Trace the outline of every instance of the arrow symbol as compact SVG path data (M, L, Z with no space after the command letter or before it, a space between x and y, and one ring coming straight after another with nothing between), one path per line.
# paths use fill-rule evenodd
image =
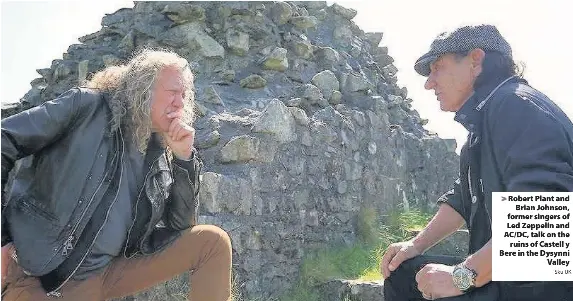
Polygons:
M502 197L501 201L506 201L507 199L507 197L503 196Z

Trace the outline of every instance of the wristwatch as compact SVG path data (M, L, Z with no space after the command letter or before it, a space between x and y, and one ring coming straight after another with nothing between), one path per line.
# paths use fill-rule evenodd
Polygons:
M454 285L461 291L465 293L475 288L475 281L477 274L475 270L469 268L462 264L457 264L454 268L452 275Z

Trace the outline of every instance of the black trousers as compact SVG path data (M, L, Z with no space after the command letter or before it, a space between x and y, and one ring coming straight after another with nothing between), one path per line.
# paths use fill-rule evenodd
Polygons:
M491 282L486 285L476 289L466 294L454 297L442 298L435 300L454 301L573 301L573 282ZM438 256L422 255L403 262L384 282L384 301L421 301L425 300L418 289L415 279L415 275L425 264L432 263L437 263L449 265L454 265L463 261L464 258L448 256Z

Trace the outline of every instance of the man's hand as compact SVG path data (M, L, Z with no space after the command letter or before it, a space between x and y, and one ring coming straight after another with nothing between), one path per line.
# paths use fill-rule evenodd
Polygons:
M172 113L167 116L173 118L169 127L169 131L162 133L163 138L175 156L180 159L187 160L191 157L191 154L194 141L195 132L194 128L193 128L182 121L177 113Z
M455 267L441 264L427 264L417 273L415 278L416 280L418 289L424 298L430 300L461 295L464 294L453 284L452 273Z
M6 282L5 282L7 274L7 271L9 263L13 260L11 256L11 254L13 250L13 243L9 243L7 244L1 248L1 275L0 275L2 282L2 286L4 286Z
M388 247L382 259L380 268L384 278L385 279L390 276L391 272L398 268L399 265L404 261L412 258L421 254L421 251L417 249L411 241L406 241L392 244Z

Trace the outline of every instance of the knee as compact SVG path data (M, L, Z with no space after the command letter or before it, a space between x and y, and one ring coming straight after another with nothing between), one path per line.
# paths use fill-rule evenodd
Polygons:
M424 264L424 260L421 256L416 256L416 257L403 261L396 269L393 273L397 274L401 274L414 275L416 274L418 269L422 267Z
M390 275L384 280L383 287L383 292L385 300L391 301L398 300L420 300L421 298L417 289L415 278L417 264L418 259L404 261L400 264L397 269L390 273Z
M411 281L415 281L415 276L417 272L418 267L420 264L418 258L413 258L403 262L388 276L384 282L384 285L394 286L399 285L410 285Z
M218 244L222 249L227 250L230 254L232 251L232 245L231 240L229 235L226 231L219 227L211 225L212 230L214 233L218 238Z
M198 225L192 229L200 232L200 236L204 237L204 240L212 243L214 248L216 248L221 251L225 253L232 254L232 245L231 240L229 235L226 231L219 227L214 225Z

